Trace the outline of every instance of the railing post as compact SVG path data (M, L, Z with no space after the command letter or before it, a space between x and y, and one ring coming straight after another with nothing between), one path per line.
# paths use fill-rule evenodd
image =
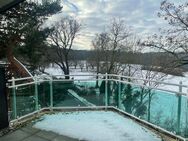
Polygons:
M108 106L108 74L106 72L105 77L105 106Z
M121 76L119 76L118 90L118 108L121 108Z
M39 106L38 95L38 83L37 76L34 77L35 85L35 110L39 110Z
M181 116L181 103L182 99L181 101L182 97L181 94L178 94L178 104L177 117L177 134L181 133L180 132L180 128ZM182 81L180 81L179 84L180 85L179 88L179 92L182 92Z
M49 84L50 82L50 106L52 110L53 107L53 77L51 76L50 80Z
M12 87L13 101L13 110L15 120L17 117L17 105L16 100L17 102L16 97L16 93L15 80L13 76L12 78L12 86L14 87Z

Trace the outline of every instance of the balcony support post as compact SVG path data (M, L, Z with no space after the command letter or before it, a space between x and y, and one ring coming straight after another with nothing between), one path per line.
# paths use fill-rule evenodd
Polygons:
M181 100L182 102L182 98L181 94L178 94L178 103L177 116L177 134L180 134L180 130L181 116L181 102L182 104ZM180 81L179 84L180 84L179 88L179 92L182 92L182 81Z
M14 119L18 118L17 117L17 105L16 100L17 102L16 97L16 92L15 79L16 78L12 77L12 86L14 87L12 87L13 101L13 109Z
M105 77L105 106L108 106L108 74L106 72Z
M38 95L38 83L37 76L34 77L35 85L35 110L39 110L39 106Z
M119 76L118 90L118 108L121 108L121 76Z
M50 106L52 110L53 107L53 77L51 76L49 84L50 84Z

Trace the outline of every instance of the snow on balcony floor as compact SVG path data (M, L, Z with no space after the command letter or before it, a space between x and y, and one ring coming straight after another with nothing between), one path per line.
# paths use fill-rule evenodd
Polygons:
M78 112L73 112L59 113L51 115L44 115L41 120L35 123L33 127L40 129L40 130L51 131L61 135L63 135L77 139L81 140L94 141L161 141L161 139L155 134L149 130L136 123L132 120L124 117L114 112L96 111L80 111Z

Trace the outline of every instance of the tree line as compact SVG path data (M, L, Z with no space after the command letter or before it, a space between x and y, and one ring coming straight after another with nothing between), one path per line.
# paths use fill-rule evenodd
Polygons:
M81 60L88 54L87 60L92 64L95 64L97 73L101 72L114 73L119 73L118 67L126 63L141 64L148 66L148 65L177 68L183 65L187 65L188 60L187 53L187 30L188 25L186 9L188 5L187 3L179 5L175 5L167 0L161 2L160 12L157 15L169 23L169 28L162 29L159 34L151 35L147 38L143 39L133 33L126 21L120 18L112 18L107 26L106 25L105 31L101 31L101 33L96 34L91 43L92 45L92 50L84 53L80 51L73 51L72 48L74 41L77 37L82 29L82 24L75 18L68 16L61 16L60 19L49 26L44 26L50 16L63 12L62 6L59 0L54 0L48 1L47 0L34 2L30 1L26 1L0 15L0 58L6 58L10 65L10 70L14 70L11 75L23 76L27 75L23 68L15 57L19 59L34 75L41 66L43 67L47 64L54 63L59 66L64 74L69 74L70 70L69 66L78 56L82 54ZM147 47L154 49L161 53L142 53ZM101 61L103 67L101 67Z

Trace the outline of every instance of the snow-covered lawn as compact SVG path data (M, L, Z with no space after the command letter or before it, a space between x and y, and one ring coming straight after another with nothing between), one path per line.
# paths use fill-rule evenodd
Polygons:
M46 115L42 117L42 120L35 123L34 127L43 130L50 131L63 135L77 139L81 140L94 141L161 141L161 139L156 135L152 132L136 123L132 120L124 117L118 114L113 112L97 111L81 111L79 112L73 112L59 113L51 115Z
M181 80L183 85L187 85L188 87L188 72L187 72L183 74L185 75L183 76L179 76L167 75L164 79L163 81L168 83L179 84ZM158 87L166 90L178 91L177 92L179 91L179 87L177 86L162 85ZM185 87L183 87L182 90L183 93L187 93L188 89Z
M185 71L184 76L177 76L171 75L169 74L163 77L162 80L158 79L159 78L165 74L158 72L159 73L155 74L157 72L152 72L152 70L150 74L152 77L154 73L155 75L153 76L155 76L153 80L163 81L164 82L176 84L180 84L179 83L181 80L183 84L186 85L188 84L188 72L186 72ZM131 70L133 74L134 71L134 75L133 76L131 75L133 77L145 79L148 74L147 70L141 70L141 65L130 65L132 66ZM78 66L76 69L72 68L70 68L70 74L73 75L91 75L96 74L95 72L91 71L86 71L85 68L82 72L81 70ZM51 66L45 70L48 73L52 75L63 75L62 71L59 67L55 65L56 66ZM174 91L178 92L179 91L179 87L178 86L166 85L161 84L157 87L162 89ZM70 76L72 77L76 80L79 79L83 80L87 80L89 79L96 78L93 76ZM188 89L183 87L182 92L187 93ZM142 81L138 82L137 83L141 84L144 82Z
M70 71L70 75L78 75L76 76L71 76L71 78L73 78L77 80L78 79L84 80L88 79L95 78L94 76L88 76L90 75L97 74L95 72L87 71L83 70L85 71L81 71L78 67L77 69L71 68ZM50 67L45 70L45 71L51 75L64 75L62 72L62 70L56 66L54 67ZM77 76L79 75L88 75L86 76Z

